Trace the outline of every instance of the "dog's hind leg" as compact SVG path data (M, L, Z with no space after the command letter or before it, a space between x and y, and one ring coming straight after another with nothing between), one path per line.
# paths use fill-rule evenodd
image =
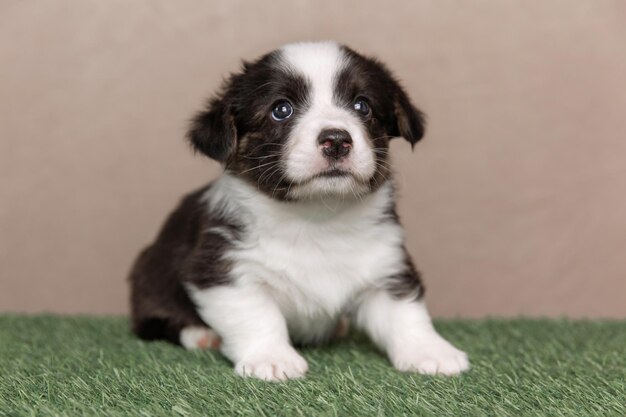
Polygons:
M165 340L174 344L178 344L189 350L200 349L218 349L222 341L215 331L204 325L200 324L184 324L171 320L160 318L146 318L148 319L137 320L133 326L133 332L139 337L144 340L150 341L159 340Z
M182 346L188 350L203 349L219 349L221 343L221 339L215 331L205 326L186 326L180 330L179 337L179 341Z

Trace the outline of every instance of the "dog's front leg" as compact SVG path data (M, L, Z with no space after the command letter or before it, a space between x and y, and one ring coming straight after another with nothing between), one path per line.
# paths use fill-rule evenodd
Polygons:
M402 371L411 371L428 374L456 375L468 369L469 363L465 353L457 349L438 334L433 326L425 305L423 301L408 297L402 298L393 297L386 289L374 289L365 295L357 309L356 316L357 325L366 331L374 342L387 353L395 368Z
M277 381L300 377L306 373L308 366L304 358L291 346L285 320L278 306L269 294L261 287L253 285L240 285L235 284L204 289L190 289L190 294L202 319L214 329L222 338L221 352L234 363L236 372L241 376L252 377L270 381Z

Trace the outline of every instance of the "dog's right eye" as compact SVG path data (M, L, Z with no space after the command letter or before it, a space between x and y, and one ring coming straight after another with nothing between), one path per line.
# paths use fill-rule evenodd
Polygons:
M281 121L287 119L292 116L293 112L293 108L291 104L287 101L279 101L275 106L271 114L273 119L277 121Z

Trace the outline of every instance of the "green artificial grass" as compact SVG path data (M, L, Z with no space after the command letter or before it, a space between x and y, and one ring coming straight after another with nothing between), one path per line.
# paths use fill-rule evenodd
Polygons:
M626 415L626 321L515 320L439 321L437 325L443 335L469 353L473 369L460 377L449 378L400 373L392 369L388 362L363 336L355 334L345 341L329 346L303 350L311 368L306 378L285 383L270 383L236 377L229 363L216 352L189 352L161 342L145 343L130 336L126 318L112 318L0 315L0 415L192 416L235 415L266 416L371 416L456 415L467 416L490 415L573 415L577 416Z

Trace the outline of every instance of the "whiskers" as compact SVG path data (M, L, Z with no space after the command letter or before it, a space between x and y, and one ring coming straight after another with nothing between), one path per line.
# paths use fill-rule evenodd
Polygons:
M264 167L269 165L271 166L275 165L280 162L276 160L275 160L268 162L260 164L260 165L253 166L253 167L239 172L239 174L241 174L242 175L255 170L260 169Z
M246 177L249 181L256 184L256 188L272 198L277 198L281 200L316 200L330 210L336 205L349 204L353 202L363 202L368 194L378 189L384 185L392 172L392 167L389 161L389 149L383 145L371 147L369 152L355 153L344 175L335 176L326 172L309 176L300 180L292 179L288 166L308 166L309 160L300 161L290 160L288 164L284 147L284 143L270 142L253 144L246 150L245 155L240 154L240 158L238 165L239 170L236 174Z
M393 171L392 167L388 160L390 153L389 148L378 148L376 147L372 149L376 156L374 159L375 169L374 173L371 178L371 179L375 184L377 188L381 186L378 181L377 177L383 179L388 177ZM374 139L387 138L393 138L393 136L382 136Z

